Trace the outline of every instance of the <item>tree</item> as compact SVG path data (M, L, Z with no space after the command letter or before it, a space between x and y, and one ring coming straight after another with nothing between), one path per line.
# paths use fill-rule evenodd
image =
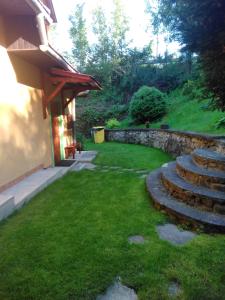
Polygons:
M117 97L116 93L117 89L117 84L124 75L123 63L128 47L126 35L129 28L127 19L125 15L121 4L121 0L113 0L114 7L110 19L106 19L106 14L102 7L98 6L93 12L93 16L92 29L96 39L96 41L90 48L90 57L87 66L87 71L96 76L103 84L105 91L103 92L109 99Z
M160 22L171 32L171 38L175 39L181 43L185 49L193 53L197 53L199 56L205 76L206 86L213 92L215 96L214 100L219 108L225 111L225 47L225 0L198 0L194 1L186 0L159 0L158 18L160 18Z
M72 38L73 47L72 51L73 57L76 63L79 70L84 71L86 66L89 47L88 41L87 38L86 23L84 18L83 15L84 4L77 4L73 15L70 16L69 19L71 23L70 34L71 40Z
M112 43L114 51L113 55L115 59L118 59L125 54L127 48L129 44L129 42L127 42L126 35L129 30L128 20L124 13L123 8L121 1L122 0L113 0L114 8L113 12L112 13Z

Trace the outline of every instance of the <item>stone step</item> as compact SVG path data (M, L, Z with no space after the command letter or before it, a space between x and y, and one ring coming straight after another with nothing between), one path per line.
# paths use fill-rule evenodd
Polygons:
M177 174L176 169L176 162L172 162L168 164L167 163L167 167L163 167L161 175L163 184L170 194L179 200L188 204L189 205L203 209L209 211L213 211L218 213L225 214L225 193L220 191L216 191L202 186L198 186L191 183L187 182L181 177Z
M11 195L6 195L2 193L0 195L0 221L4 219L10 215L14 210L15 208L14 197Z
M218 170L225 171L225 155L223 155L220 153L206 149L197 149L193 151L192 156L193 159L196 164L200 166L205 168Z
M219 171L203 168L200 167L194 163L191 156L189 155L184 155L186 156L181 156L176 159L176 164L177 162L176 168L179 175L185 179L185 180L195 184L205 186L215 190L224 191L225 193L225 172L221 171Z
M179 201L174 197L169 194L163 185L161 181L161 175L162 169L158 169L150 173L146 180L147 185L147 189L150 195L151 196L156 207L166 211L170 215L185 224L191 224L195 227L199 226L203 226L204 230L207 232L216 232L225 233L225 216L214 213L213 212L203 211L197 208L188 205L184 203Z

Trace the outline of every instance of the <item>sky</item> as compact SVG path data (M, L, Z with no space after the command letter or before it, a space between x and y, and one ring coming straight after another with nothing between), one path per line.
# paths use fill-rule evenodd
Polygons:
M146 45L151 41L153 41L153 56L156 52L156 44L154 36L150 28L146 31L147 27L149 27L149 16L145 14L145 4L144 0L122 0L123 5L125 13L129 20L130 30L128 36L128 40L132 40L131 45L133 47L141 48ZM56 29L57 34L54 34L54 46L61 52L65 51L70 52L72 47L72 43L70 39L69 34L70 23L68 19L72 13L77 3L80 3L80 0L53 0L53 2L55 9L58 23ZM84 16L86 20L87 28L91 28L91 13L96 6L100 5L104 7L106 14L109 14L112 9L112 0L84 0L81 2L85 4ZM159 41L159 53L163 55L167 48L169 53L174 53L178 51L179 47L178 43L174 42L167 45L164 41L165 36L160 34ZM88 38L91 43L95 41L91 30L87 30L88 32Z

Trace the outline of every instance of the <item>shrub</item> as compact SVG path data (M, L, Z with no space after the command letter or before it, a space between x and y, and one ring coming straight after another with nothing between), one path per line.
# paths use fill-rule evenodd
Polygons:
M76 135L76 141L82 144L86 143L85 142L85 136L81 133L79 131Z
M222 117L221 119L217 121L216 126L217 129L221 128L225 128L225 117Z
M116 118L114 119L119 119L125 115L127 114L128 109L127 105L120 105L116 104L116 105L111 106L105 113L104 115L105 119L111 119Z
M109 120L106 122L106 128L111 129L120 127L121 124L120 123L117 119L113 118Z
M189 96L187 97L191 99L189 100L193 100L195 99L199 101L208 99L206 100L210 101L212 97L212 94L208 91L206 89L203 85L203 83L199 80L191 81L193 80L189 80L183 85L182 94L185 96Z
M98 112L98 111L91 108L87 108L80 116L79 119L79 123L80 131L86 135L89 135L90 133L90 129L94 126L100 126L105 123L102 113Z
M134 120L137 123L142 124L140 123L144 123L147 121L151 122L156 120L163 116L164 115L166 111L166 107L165 94L153 87L143 86L133 95L130 104L129 111L131 116Z
M84 147L85 141L85 137L82 133L78 132L77 134L76 132L76 136L77 150L80 151L84 151L85 149L85 145Z

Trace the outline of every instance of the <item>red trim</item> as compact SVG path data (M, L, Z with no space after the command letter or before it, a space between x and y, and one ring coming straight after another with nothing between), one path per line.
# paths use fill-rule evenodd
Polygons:
M54 68L52 69L51 70L51 74L57 76L53 76L54 80L60 80L60 78L66 78L66 81L72 83L84 82L88 82L96 86L96 88L100 90L101 88L101 86L99 82L91 76L86 74L79 73L68 71L63 70L55 68Z
M62 82L61 80L55 89L46 99L46 106L59 94L66 82L64 81L66 80L62 80Z
M65 81L67 83L90 83L90 79L88 78L79 78L65 77L61 77L57 76L59 77L53 76L55 77L50 77L51 82L54 83Z

